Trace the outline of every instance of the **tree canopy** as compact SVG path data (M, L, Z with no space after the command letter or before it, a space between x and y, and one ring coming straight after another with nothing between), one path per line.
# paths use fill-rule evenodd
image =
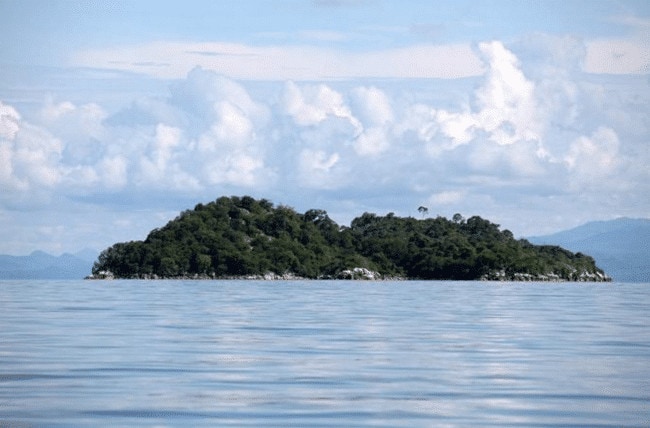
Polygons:
M354 219L349 227L340 226L322 209L311 209L302 214L287 206L277 206L265 199L257 200L249 196L218 197L214 202L196 205L193 210L187 210L161 228L152 230L144 241L117 243L103 251L93 267L93 275L109 271L117 278L222 278L256 276L272 273L278 275L289 274L305 278L337 278L344 270L364 268L390 278L467 280L486 279L515 280L519 279L596 280L607 279L591 257L554 246L535 246L524 240L516 240L511 232L477 216L466 219L457 213L451 221L443 217L421 219L396 217L393 213L382 216L367 212Z

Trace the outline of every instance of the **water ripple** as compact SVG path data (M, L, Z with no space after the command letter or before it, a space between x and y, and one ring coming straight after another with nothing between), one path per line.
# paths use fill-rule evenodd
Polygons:
M271 282L224 281L0 282L0 426L287 426L451 426L456 427L647 426L650 419L650 287L646 284L589 285L555 284L504 284L448 282Z

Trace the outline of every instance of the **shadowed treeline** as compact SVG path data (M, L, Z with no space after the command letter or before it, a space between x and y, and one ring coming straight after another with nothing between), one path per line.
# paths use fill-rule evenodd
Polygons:
M106 271L119 278L220 278L268 275L287 275L305 278L337 278L351 269L360 268L377 273L374 277L469 280L606 280L604 273L596 267L593 258L579 253L575 254L556 246L535 246L524 240L516 240L511 232L477 216L464 219L459 213L450 220L443 217L421 219L398 217L391 213L385 216L365 213L354 219L349 227L342 227L332 221L324 210L312 209L302 214L287 206L274 206L269 200L235 196L220 198L208 204L199 204L192 210L185 211L162 228L151 231L145 240L116 244L102 252L93 268L95 277Z

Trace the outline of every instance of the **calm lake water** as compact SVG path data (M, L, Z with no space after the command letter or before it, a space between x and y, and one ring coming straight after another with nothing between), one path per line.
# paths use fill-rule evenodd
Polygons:
M499 426L650 426L650 284L536 284L447 282L239 281L0 281L0 426Z

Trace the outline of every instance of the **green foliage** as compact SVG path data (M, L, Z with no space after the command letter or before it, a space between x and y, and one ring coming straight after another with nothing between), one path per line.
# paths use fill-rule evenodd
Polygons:
M118 243L102 252L93 268L93 272L110 271L117 277L127 278L168 277L232 277L263 274L270 272L281 275L287 273L308 278L329 278L346 269L362 267L390 276L425 279L516 279L524 275L536 277L559 275L562 279L576 280L585 272L592 274L599 272L592 258L579 253L575 254L556 246L535 246L524 240L515 240L511 232L477 216L465 219L458 213L450 221L442 217L421 219L396 217L392 212L383 217L367 212L354 219L349 227L339 227L323 210L313 209L301 214L286 206L275 207L269 200L234 196L221 198L206 204L199 204L192 210L185 211L162 228L152 230L144 241Z

